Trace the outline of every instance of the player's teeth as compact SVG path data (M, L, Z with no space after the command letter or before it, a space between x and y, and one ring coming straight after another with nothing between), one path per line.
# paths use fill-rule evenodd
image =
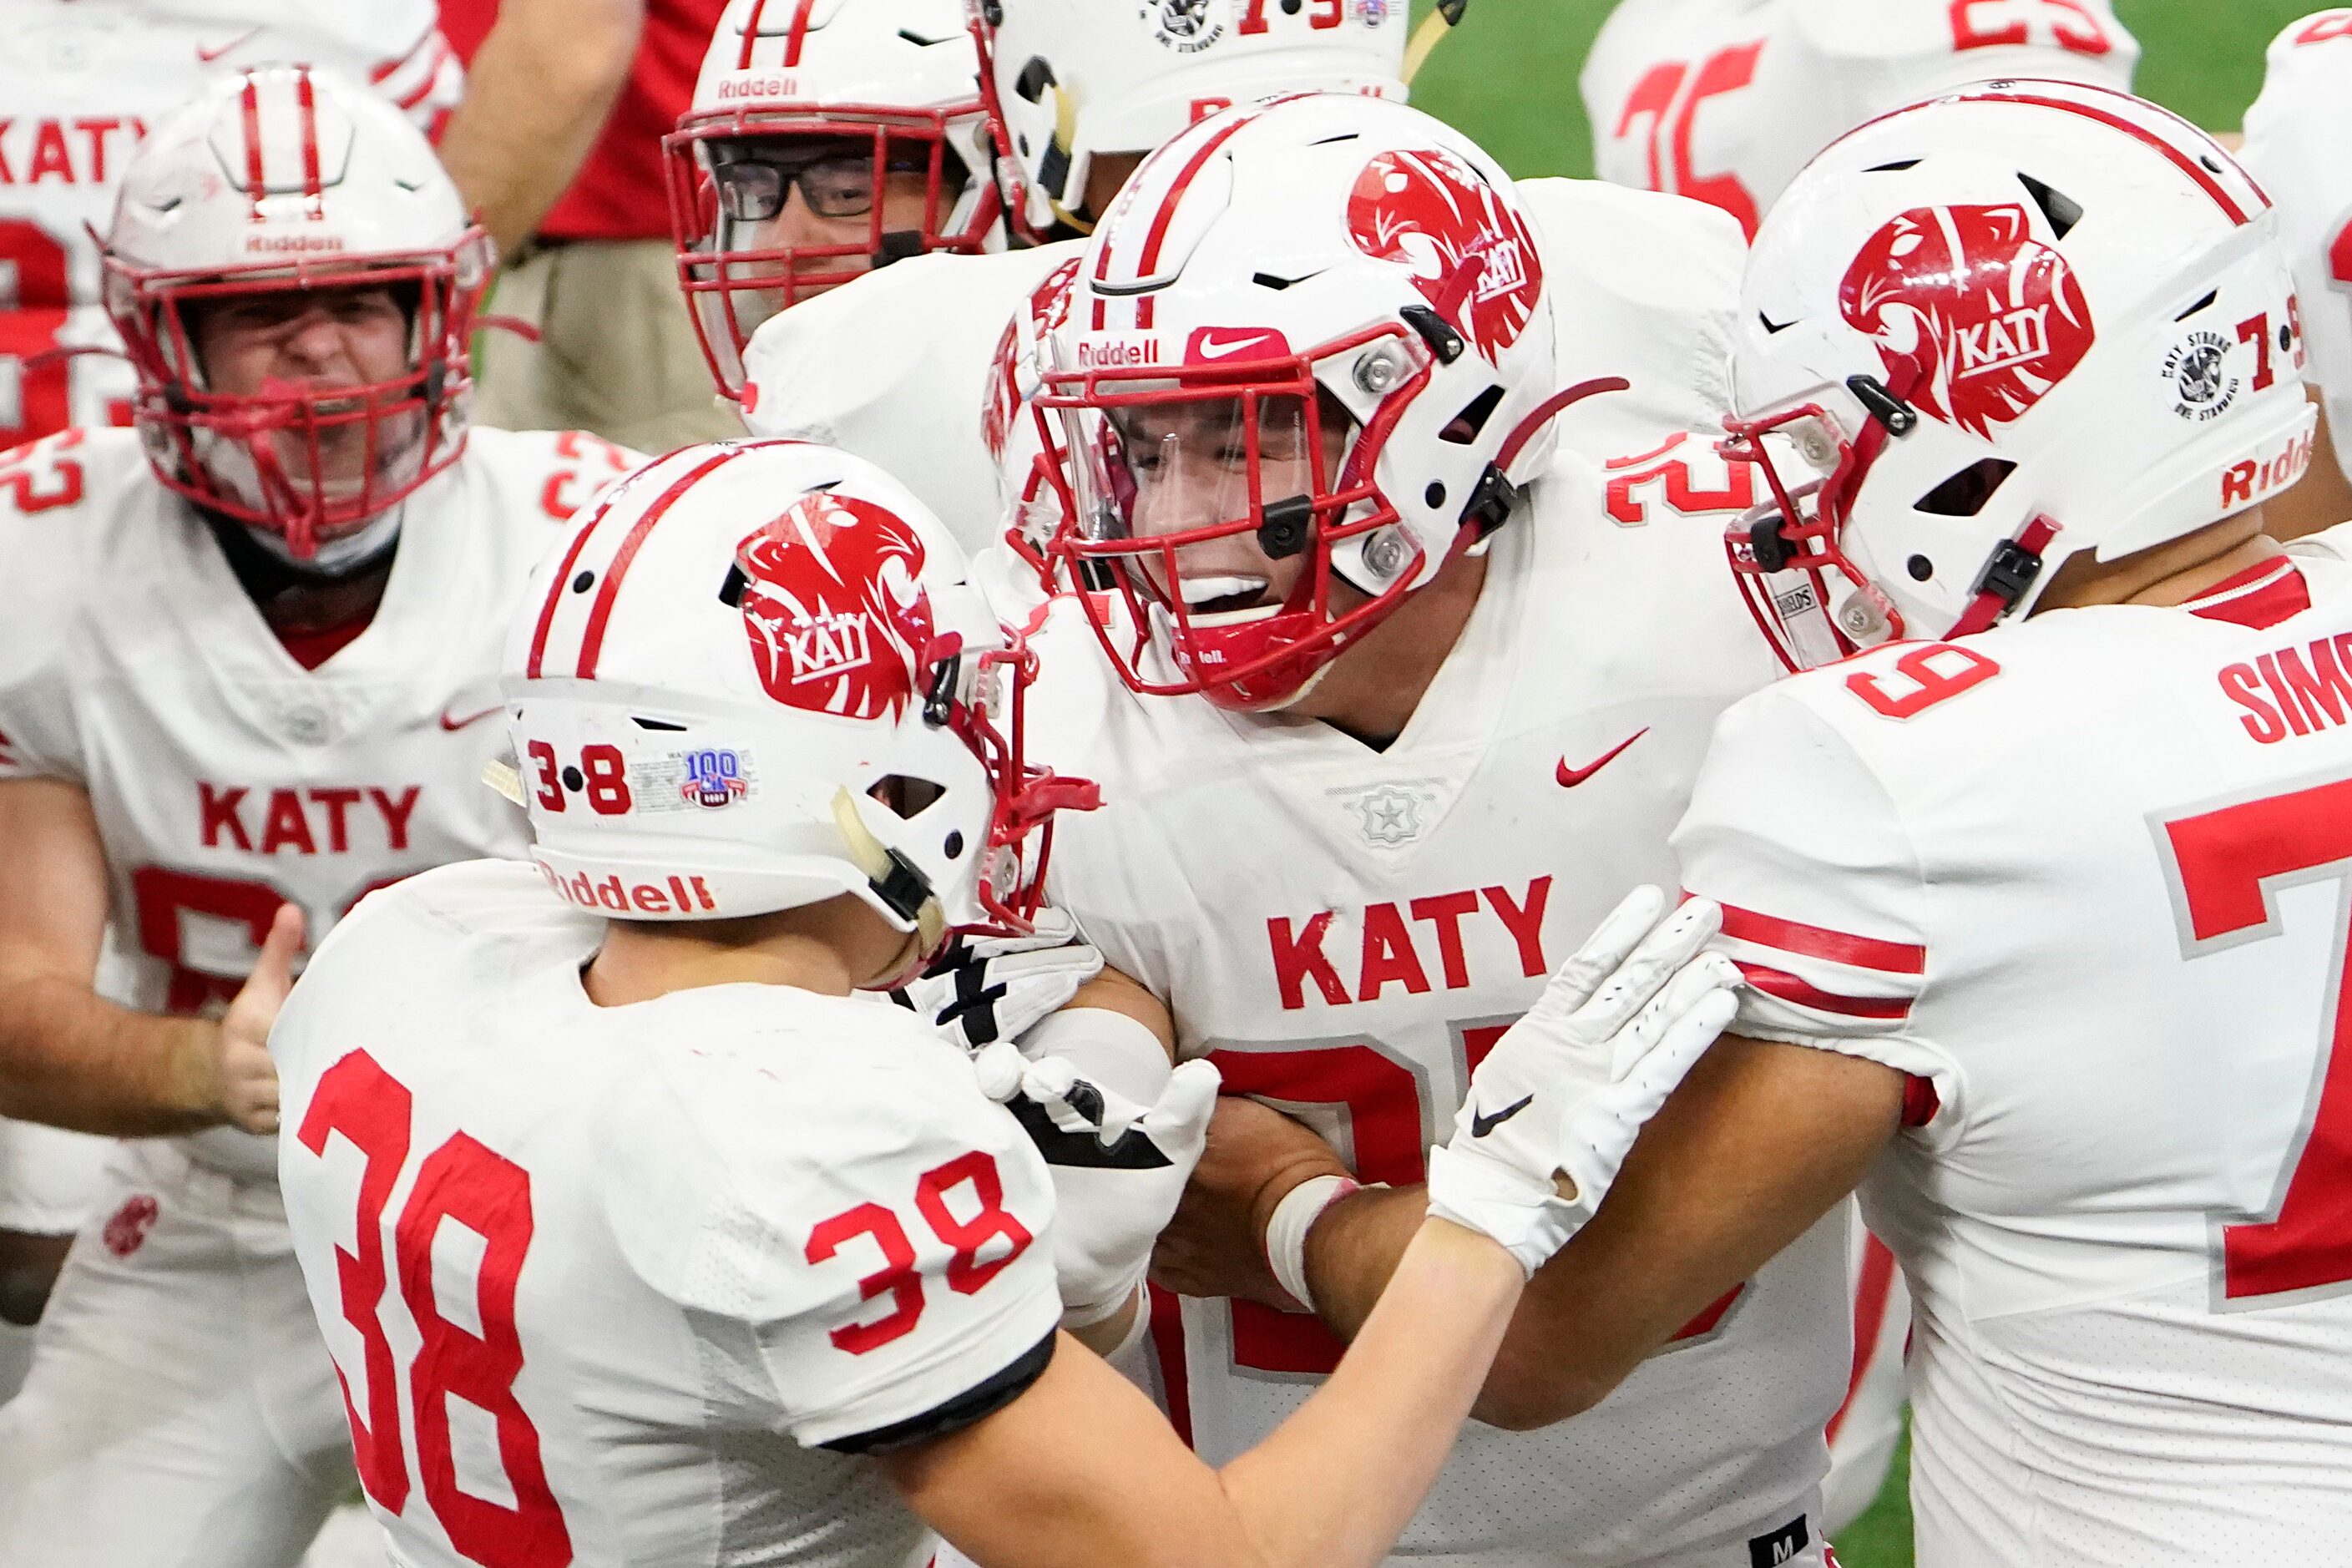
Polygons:
M1267 584L1267 579L1253 576L1209 576L1184 579L1181 585L1185 602L1190 607L1229 597L1244 597L1262 593Z

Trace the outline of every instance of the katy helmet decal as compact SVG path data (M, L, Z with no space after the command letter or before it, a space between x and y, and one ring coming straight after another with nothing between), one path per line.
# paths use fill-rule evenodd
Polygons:
M1847 324L1874 338L1895 389L1924 412L1989 440L1992 427L2021 418L2082 362L2097 335L2082 288L2060 251L2032 237L2027 210L2021 205L1915 208L1888 222L1862 247L1841 284L1841 307Z
M1496 188L1455 155L1435 149L1381 153L1361 169L1349 195L1347 217L1355 244L1368 255L1406 266L1417 288L1490 362L1517 340L1541 304L1542 274L1533 238L1523 221Z
M771 698L798 709L864 720L899 716L915 694L917 660L932 636L933 616L919 577L926 553L909 524L879 504L818 491L803 498L739 547L736 564L746 579L740 606L761 680Z

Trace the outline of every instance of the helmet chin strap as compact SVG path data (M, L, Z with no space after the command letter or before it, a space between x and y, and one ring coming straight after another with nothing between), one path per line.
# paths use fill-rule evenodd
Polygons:
M298 554L289 538L276 531L247 526L244 531L257 546L299 577L336 580L353 575L380 563L396 542L404 510L396 506L345 533L330 540L316 540L308 554Z
M946 934L945 911L926 879L902 857L887 847L866 826L846 786L838 788L830 805L834 820L843 837L850 861L868 878L874 892L886 907L914 924L890 963L867 979L870 983L901 975L937 948Z

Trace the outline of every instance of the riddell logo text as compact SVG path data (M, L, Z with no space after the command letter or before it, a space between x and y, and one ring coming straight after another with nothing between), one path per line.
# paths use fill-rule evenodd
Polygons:
M793 75L723 81L719 83L715 96L719 101L790 98L797 93L797 80Z
M341 252L346 248L345 241L338 236L293 234L252 236L247 237L245 247L248 253L270 254Z
M1081 369L1095 370L1114 369L1159 364L1161 360L1160 346L1156 337L1136 340L1123 340L1099 343L1083 342L1078 345L1077 358Z
M1339 911L1326 910L1300 921L1278 916L1267 921L1272 962L1284 1010L1307 1008L1309 983L1324 1003L1335 1006L1378 1000L1391 984L1417 995L1433 990L1433 979L1450 991L1472 986L1472 952L1465 939L1465 921L1474 921L1473 934L1489 920L1499 923L1510 942L1520 978L1536 978L1549 973L1540 933L1552 879L1549 875L1534 879L1518 899L1502 886L1452 892L1398 903L1383 902L1366 906L1360 915L1360 945L1352 989L1326 945ZM1484 950L1491 938L1475 942Z
M624 915L635 913L667 914L714 911L716 905L701 878L668 875L661 882L631 884L625 889L617 874L608 875L599 882L583 871L566 879L542 863L538 867L552 889L566 901L579 907Z
M2283 451L2266 458L2251 458L2241 461L2224 472L2222 479L2222 505L2231 507L2248 506L2298 481L2309 468L2314 454L2314 436L2307 434L2292 438Z

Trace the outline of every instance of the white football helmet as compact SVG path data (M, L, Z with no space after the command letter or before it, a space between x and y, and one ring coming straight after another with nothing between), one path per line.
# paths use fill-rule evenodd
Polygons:
M710 920L758 914L853 893L908 937L908 969L932 957L950 929L1024 932L1034 910L1053 811L1092 807L1093 786L1027 768L1020 753L1020 708L1034 659L988 612L950 536L908 491L871 465L831 447L786 440L745 440L685 448L640 468L590 507L547 563L510 635L505 669L510 734L540 866L571 901L632 920Z
M975 49L958 0L730 0L705 58L689 110L664 144L680 280L714 374L726 395L740 397L744 388L743 350L760 323L798 300L905 257L932 251L977 252L1002 240L1001 206L992 179ZM861 144L868 191L866 232L855 243L789 247L761 237L825 142ZM925 208L916 229L886 231L884 205L872 187L875 166L921 173L926 181Z
M1806 168L1767 217L1750 258L1734 363L1733 454L1761 465L1775 499L1729 531L1731 560L1759 622L1791 668L1820 665L1889 639L1961 637L2028 612L2067 559L2084 551L2113 561L2191 532L2285 490L2310 464L2315 414L2303 395L2300 310L2264 194L2209 136L2163 110L2122 93L2045 80L1985 82L1885 117L1836 142Z
M463 447L471 396L467 342L494 256L425 138L389 100L324 68L270 65L219 79L158 124L126 166L103 253L106 304L139 375L134 420L159 479L205 509L246 523L296 561L327 563L396 522L395 504L457 459ZM407 359L397 374L360 384L273 380L240 395L218 387L199 354L196 321L205 310L309 289L389 289L407 314Z
M1208 114L1280 93L1330 90L1404 99L1403 61L1409 30L1406 0L968 0L982 58L982 78L1008 211L1016 228L1032 240L1045 237L1057 223L1083 231L1089 224L1077 214L1097 154L1148 153Z
M1007 321L994 353L982 402L982 437L996 468L1000 500L1006 521L1003 537L1006 546L1044 584L1051 577L1047 556L1062 517L1053 475L1063 456L1056 441L1049 450L1045 439L1058 429L1035 418L1032 407L1048 362L1047 342L1066 321L1080 263L1075 256L1061 262L1036 286Z
M1279 708L1299 698L1343 647L1505 521L1553 451L1554 322L1534 237L1508 177L1488 155L1447 125L1402 105L1349 94L1310 94L1231 110L1184 131L1140 166L1085 251L1034 407L1062 427L1044 440L1066 519L1051 549L1063 584L1118 590L1082 597L1122 676L1139 692L1201 692L1231 708Z

